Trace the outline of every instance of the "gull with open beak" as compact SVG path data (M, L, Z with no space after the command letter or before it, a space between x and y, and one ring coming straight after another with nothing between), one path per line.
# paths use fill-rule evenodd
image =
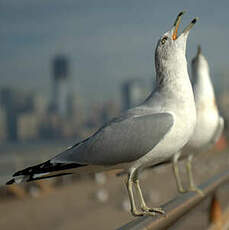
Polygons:
M202 53L199 45L197 52L197 55L193 59L191 64L192 70L192 75L193 89L196 107L197 117L196 126L192 137L182 151L181 158L188 157L187 164L187 170L189 181L189 187L187 191L196 191L203 195L202 191L198 189L193 180L192 169L192 163L193 155L209 150L212 146L216 144L222 133L224 126L224 120L219 114L215 99L214 89L211 81L209 68L208 63L206 59ZM182 185L178 175L177 182L178 188L180 192L186 192Z
M187 64L185 55L186 51L186 43L189 32L192 27L196 22L196 17L178 37L177 33L183 11L177 17L172 29L163 35L159 40L156 47L155 56L156 78L156 87L147 99L140 105L124 112L118 117L112 120L99 129L96 133L81 142L76 144L49 160L41 164L16 172L8 183L9 184L16 182L29 181L72 173L92 172L112 169L117 168L122 169L128 174L127 186L131 207L131 211L134 216L151 215L158 213L165 214L161 208L149 208L145 203L139 183L139 175L144 168L151 166L155 166L172 160L176 154L189 140L193 133L196 121L196 112L193 93L187 69ZM140 208L136 204L136 195L139 200ZM136 189L136 194L134 195L133 189Z

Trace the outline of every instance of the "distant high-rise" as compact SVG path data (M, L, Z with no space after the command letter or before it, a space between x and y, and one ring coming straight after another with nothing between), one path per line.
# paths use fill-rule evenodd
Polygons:
M7 117L6 124L7 122L8 135L8 139L12 141L17 141L18 138L17 133L17 119L18 115L17 110L15 104L14 97L14 93L11 89L7 88L2 88L0 94L1 92L1 97L0 95L1 101L1 105L5 108Z
M56 113L63 117L67 116L68 104L68 88L69 68L69 60L63 55L57 55L53 60L52 64L53 84L52 100L51 105L51 110Z
M144 101L151 91L152 89L152 83L151 83L144 79L145 80L139 78L135 79L130 79L124 82L122 86L122 98L123 110L126 110L132 107L136 106Z
M18 132L18 120L19 116L23 113L32 111L34 106L33 105L33 95L29 94L26 94L20 91L15 90L8 88L2 88L0 91L0 105L4 108L6 115L6 124L8 136L7 139L11 141L16 141L19 139Z

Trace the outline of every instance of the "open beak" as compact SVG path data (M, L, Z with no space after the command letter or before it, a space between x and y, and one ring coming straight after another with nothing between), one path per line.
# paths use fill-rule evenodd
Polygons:
M178 37L177 32L178 34L178 30L181 20L181 18L185 12L186 11L183 11L179 13L174 23L172 38L174 40L176 40ZM182 35L183 33L185 34L189 32L198 19L197 17L193 19L187 27L183 30Z
M183 11L179 13L174 23L174 27L172 37L173 40L176 40L177 38L177 34L181 19L181 18L185 12L186 11Z
M187 33L188 33L196 22L197 22L198 18L199 17L197 17L193 19L188 26L184 29L182 33L186 34Z

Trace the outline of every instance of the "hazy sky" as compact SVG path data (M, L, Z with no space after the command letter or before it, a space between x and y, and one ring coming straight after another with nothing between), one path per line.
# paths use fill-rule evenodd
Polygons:
M154 48L159 37L171 27L177 14L181 10L186 9L186 14L183 19L183 27L187 25L193 17L198 16L200 19L190 34L187 46L187 55L188 61L195 54L197 45L201 44L204 52L210 63L211 68L214 73L226 73L228 69L228 62L229 44L228 40L229 32L228 19L229 1L201 1L197 0L187 1L182 0L178 1L129 0L12 0L1 0L0 5L0 86L10 86L28 89L34 89L39 92L46 93L51 90L50 61L56 53L63 53L69 56L71 60L71 84L77 93L85 97L101 100L111 99L120 93L120 84L126 79L133 77L149 78L154 72ZM222 79L216 79L213 77L215 82Z

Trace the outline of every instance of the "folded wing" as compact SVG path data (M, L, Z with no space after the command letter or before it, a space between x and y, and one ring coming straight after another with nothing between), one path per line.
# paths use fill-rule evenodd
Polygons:
M158 113L156 114L152 114L141 116L135 116L119 119L115 119L99 130L92 136L68 149L64 152L58 155L51 160L52 163L77 163L84 164L107 165L113 165L125 162L133 161L141 157L146 154L164 138L174 124L174 119L171 113Z

